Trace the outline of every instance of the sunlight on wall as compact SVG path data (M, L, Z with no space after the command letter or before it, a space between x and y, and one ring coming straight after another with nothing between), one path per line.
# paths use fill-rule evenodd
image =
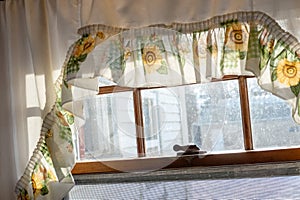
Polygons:
M33 152L37 142L40 136L40 132L43 120L42 121L43 112L45 108L47 99L46 94L46 84L45 75L43 75L27 74L25 78L26 102L27 129L28 137L28 152ZM61 70L54 70L52 75L54 78L54 82L59 77Z
M34 74L28 74L30 75L26 75L26 107L29 108L39 107L40 109L44 109L46 102L46 97L45 80L45 76L43 75L39 75L35 76Z
M40 136L40 131L42 124L42 118L38 116L32 116L27 118L27 122L28 138L29 138L28 142L29 152L33 152L37 142Z
M40 131L42 123L41 112L44 109L46 102L45 77L44 75L40 75L36 76L33 74L29 74L25 76L26 100L26 105L27 111L26 109L27 121L28 143L29 152L33 152L40 135Z
M55 70L52 72L54 83L56 81L61 73L61 72L60 68L59 70Z

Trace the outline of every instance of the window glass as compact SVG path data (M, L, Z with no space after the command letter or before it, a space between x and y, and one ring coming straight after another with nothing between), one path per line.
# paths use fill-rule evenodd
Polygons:
M79 141L78 143L81 160L96 160L115 159L122 158L137 157L136 132L133 107L132 92L120 92L116 93L93 96L84 100L83 105L84 120L83 125L79 127Z
M300 126L295 123L292 118L291 109L290 105L285 101L273 95L269 92L264 91L258 86L256 78L247 79L248 83L248 90L249 94L250 108L251 122L254 146L255 149L264 148L276 148L283 147L300 146Z
M241 115L238 82L235 80L231 81L225 81L168 88L152 89L142 90L144 129L146 145L146 156L162 156L177 155L173 150L173 145L177 144L181 145L194 144L198 145L201 149L210 152L229 150L243 150L243 138L241 120Z

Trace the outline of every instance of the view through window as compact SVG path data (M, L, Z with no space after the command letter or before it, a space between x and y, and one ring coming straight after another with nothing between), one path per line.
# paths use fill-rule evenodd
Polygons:
M249 99L250 117L251 138L247 138L243 133L246 122L242 120L243 112L241 106L241 97L244 93L240 92L238 76L229 80L215 81L206 83L164 88L144 89L137 89L140 93L140 101L136 101L135 93L129 88L116 91L113 86L101 94L84 100L84 107L85 123L80 129L78 144L78 160L84 161L89 160L107 160L137 158L142 151L146 157L177 156L172 147L176 144L182 145L195 144L209 154L221 152L237 152L245 150L245 140L253 139L253 148L257 150L268 148L274 149L300 146L300 128L292 119L290 106L284 101L268 92L264 91L258 86L256 78L246 77L248 88L247 92ZM136 120L142 120L143 148L139 151L139 141L137 137ZM142 112L140 117L135 114L136 104L141 104Z

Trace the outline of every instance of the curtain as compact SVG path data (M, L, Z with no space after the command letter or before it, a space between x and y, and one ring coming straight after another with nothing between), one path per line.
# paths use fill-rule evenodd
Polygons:
M59 166L60 160L47 160L44 153L37 157L32 156L33 152L42 152L40 148L49 149L43 134L62 129L66 118L68 130L71 118L67 119L70 114L62 109L58 103L59 87L63 82L61 71L61 67L66 65L71 57L73 48L81 38L77 33L77 29L83 26L94 24L104 24L108 26L124 28L134 28L157 24L187 23L203 21L215 16L240 11L261 11L267 14L283 28L296 38L300 38L299 30L300 26L299 19L300 3L295 0L258 0L246 1L234 0L220 1L190 0L186 1L174 0L131 1L117 0L105 0L101 1L91 0L47 1L21 0L17 1L11 0L0 2L0 20L1 68L1 119L0 144L1 194L4 199L14 199L14 186L19 178L16 190L19 196L35 198L32 183L32 171L28 170L35 168L42 176L48 161L54 163L53 170L54 174L52 178L57 182L63 182L65 176L71 179L70 185L64 183L45 188L39 185L39 197L47 199L61 199L73 185L69 172L72 167L72 160L66 170L59 172L58 168L63 169ZM60 122L57 113L63 114L64 120ZM48 128L49 121L55 121L55 127L52 123ZM43 160L40 166L35 164ZM38 159L34 161L29 163L30 159ZM52 118L56 116L56 121Z
M77 12L78 6L80 5L78 1L62 1L8 0L0 2L0 10L1 72L1 104L0 149L0 166L1 198L6 199L15 199L14 190L17 180L23 175L24 171L39 138L43 118L50 110L55 100L54 85L59 73L65 57L65 53L73 40L77 38L76 30L80 25L80 18Z

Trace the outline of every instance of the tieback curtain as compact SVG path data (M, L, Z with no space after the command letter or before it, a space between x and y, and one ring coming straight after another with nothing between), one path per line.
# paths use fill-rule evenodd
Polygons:
M160 24L130 29L122 27L114 27L102 25L92 25L81 28L78 32L81 36L70 48L63 66L61 75L56 84L57 94L57 100L51 112L45 117L41 133L41 137L23 176L17 184L16 191L20 197L29 198L43 197L45 198L65 193L72 188L73 184L71 170L75 162L74 155L73 138L75 134L73 114L81 115L81 113L72 113L71 105L74 100L84 98L85 93L75 94L73 88L84 88L95 94L98 89L99 81L105 79L104 84L116 84L129 87L155 87L159 85L168 86L207 82L214 78L220 78L226 75L255 75L261 87L286 100L291 104L295 121L300 122L298 107L298 97L300 89L300 45L297 39L280 27L277 22L262 12L238 12L214 17L206 21L182 24L183 23Z

